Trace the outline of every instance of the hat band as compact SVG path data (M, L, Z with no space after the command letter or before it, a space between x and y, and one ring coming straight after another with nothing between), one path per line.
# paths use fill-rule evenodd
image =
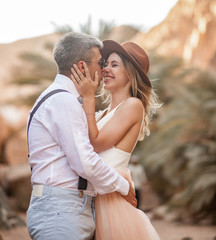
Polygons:
M142 66L136 58L132 53L128 51L129 53L140 66L142 69Z

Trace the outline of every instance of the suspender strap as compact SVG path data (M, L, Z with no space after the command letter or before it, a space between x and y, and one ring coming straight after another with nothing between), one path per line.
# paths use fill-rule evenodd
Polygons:
M54 94L60 92L68 92L67 90L61 89L57 89L55 90L54 90L45 95L38 103L34 108L30 114L30 116L27 127L27 136L28 134L28 133L31 121L33 117L33 116L42 103L48 98ZM87 188L87 180L83 178L80 176L79 175L78 190L86 190Z
M60 92L68 92L67 90L61 89L58 89L54 90L45 95L38 103L35 107L30 114L30 117L28 123L27 130L27 134L28 132L32 118L33 118L33 116L42 103L48 98L54 94Z

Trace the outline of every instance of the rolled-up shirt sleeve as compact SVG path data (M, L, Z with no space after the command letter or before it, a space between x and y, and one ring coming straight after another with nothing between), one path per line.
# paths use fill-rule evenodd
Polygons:
M85 114L83 110L82 106L72 94L62 93L52 99L52 108L48 107L47 116L50 120L48 126L47 126L56 142L61 146L65 154L70 167L80 176L87 179L94 187L98 193L103 194L115 191L119 192L123 195L127 195L129 190L129 182L113 169L108 166L99 156L98 154L94 152L92 145L90 143L88 135L88 128Z

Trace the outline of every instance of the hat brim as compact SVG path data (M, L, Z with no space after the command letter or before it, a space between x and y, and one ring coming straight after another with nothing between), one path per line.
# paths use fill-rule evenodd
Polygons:
M104 59L107 59L112 52L115 52L120 53L124 56L136 67L139 72L141 77L146 84L150 87L152 87L151 83L147 75L144 71L143 69L138 63L128 52L122 45L112 40L104 40L103 43L104 47L101 49L100 50L101 54Z

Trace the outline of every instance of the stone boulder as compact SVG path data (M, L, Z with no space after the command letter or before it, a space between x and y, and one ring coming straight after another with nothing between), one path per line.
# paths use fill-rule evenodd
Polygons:
M4 189L8 194L11 198L15 199L14 208L18 209L16 210L21 210L26 211L28 207L32 188L31 185L30 179L31 177L31 173L29 165L27 163L25 164L14 165L12 166L6 165L2 168L1 166L0 175L0 181Z
M28 162L28 155L27 136L26 129L24 128L19 131L15 132L14 133L7 141L5 145L5 158L7 163L12 166L15 165L20 164L24 164Z
M20 218L16 215L14 211L12 211L8 203L8 199L2 187L0 185L0 228L3 229L9 229L16 226L25 226L25 222ZM0 234L0 240L3 239Z

